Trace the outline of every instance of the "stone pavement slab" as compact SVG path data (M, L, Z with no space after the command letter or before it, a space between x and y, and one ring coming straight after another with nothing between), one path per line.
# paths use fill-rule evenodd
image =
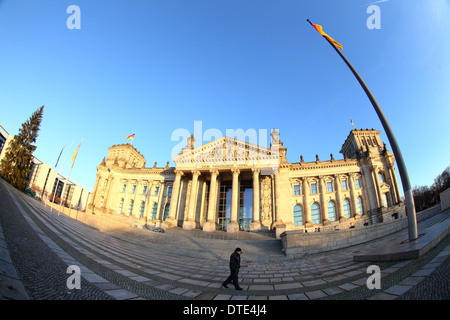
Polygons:
M413 241L408 241L408 230L406 229L391 235L385 237L384 241L380 241L378 246L362 250L354 255L354 261L392 261L416 259L427 252L448 235L450 234L450 208L429 219L442 220L439 222L420 230L419 238Z
M289 259L280 251L276 252L273 240L226 240L191 238L186 232L165 234L133 229L103 233L64 216L49 212L40 202L11 191L10 195L16 198L10 208L15 210L20 207L27 221L51 249L67 264L78 264L82 269L82 278L114 299L125 300L147 299L151 297L158 299L168 298L203 300L309 300L339 298L359 298L361 290L366 289L367 267L371 263L354 261L353 255L385 245L392 237L345 249L308 256L295 260ZM390 284L381 292L364 293L362 299L397 299L408 293L418 285L422 285L448 262L450 245L439 245L440 250L430 248L418 258L399 262L380 262L382 281L386 280ZM246 248L241 262L247 266L241 268L240 279L244 291L237 291L233 288L221 289L220 284L228 275L228 261L231 251L238 246ZM4 185L0 185L0 197L5 198ZM2 243L0 237L0 249L5 247ZM264 254L267 245L269 254Z

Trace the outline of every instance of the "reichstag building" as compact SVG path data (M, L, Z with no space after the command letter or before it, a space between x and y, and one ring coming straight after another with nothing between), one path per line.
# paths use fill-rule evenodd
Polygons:
M380 139L379 131L372 129L352 129L340 150L344 158L337 161L331 154L330 159L305 162L302 157L299 162L289 163L286 157L287 149L280 140L280 133L274 129L271 134L271 144L267 148L228 137L224 137L194 148L194 136L189 137L187 144L173 160L175 167L156 167L146 167L145 157L130 144L121 144L110 147L108 155L97 168L97 177L88 208L93 211L145 221L146 225L167 228L199 229L207 232L218 231L233 233L240 231L258 232L269 230L276 231L277 236L286 230L302 230L309 232L319 229L336 229L371 224L394 218L391 213L404 209L400 196L394 166L394 158Z

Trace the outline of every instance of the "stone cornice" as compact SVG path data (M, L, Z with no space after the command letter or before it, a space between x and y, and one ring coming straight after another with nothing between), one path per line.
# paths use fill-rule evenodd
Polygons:
M286 165L282 165L281 167L283 168L287 168L294 171L297 170L305 170L320 169L324 169L344 167L358 166L358 161L355 159L348 159L344 160L336 160L328 161L312 162L294 163L290 163Z

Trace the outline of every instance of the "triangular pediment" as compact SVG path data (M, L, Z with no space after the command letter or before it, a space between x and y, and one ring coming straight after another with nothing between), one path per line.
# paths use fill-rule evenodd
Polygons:
M249 164L268 161L278 160L278 150L267 148L233 138L225 136L195 148L190 148L189 144L183 149L181 153L172 159L176 165L185 164L221 164L242 163Z

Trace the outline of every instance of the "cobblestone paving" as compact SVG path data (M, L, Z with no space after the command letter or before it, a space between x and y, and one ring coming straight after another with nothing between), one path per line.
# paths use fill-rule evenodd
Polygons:
M291 260L282 253L280 241L267 238L259 240L220 240L191 237L188 233L160 233L131 228L113 232L103 233L49 209L39 202L21 193L0 180L0 224L11 258L30 299L58 300L63 299L106 299L211 300L282 300L339 299L449 299L449 270L450 240L448 236L426 254L415 260L377 263L381 270L381 289L369 290L366 285L368 276L367 267L373 263L353 261L353 253L365 247L363 245L331 252L306 256L301 259ZM220 288L220 284L228 275L228 261L230 253L238 246L244 249L240 278L243 291ZM82 278L81 289L68 290L66 283L68 276L66 272L68 264L80 266Z

